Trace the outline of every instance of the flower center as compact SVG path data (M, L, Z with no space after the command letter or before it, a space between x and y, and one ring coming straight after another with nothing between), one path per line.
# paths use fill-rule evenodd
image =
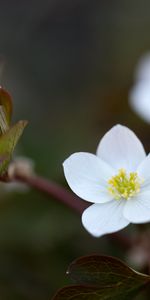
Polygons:
M108 182L108 190L111 195L117 200L121 199L122 198L126 199L126 200L134 196L140 192L140 189L141 183L144 181L138 176L137 172L135 172L127 173L124 169L120 169L117 175L113 176Z

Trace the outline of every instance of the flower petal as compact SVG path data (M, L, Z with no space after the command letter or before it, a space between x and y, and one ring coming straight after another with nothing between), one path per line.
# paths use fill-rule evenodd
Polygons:
M112 199L107 190L107 182L109 178L114 175L114 170L108 165L95 155L88 153L79 152L72 155L63 163L64 171L66 179L70 187L78 196L87 201L97 203L101 203L109 201Z
M144 189L146 188L150 190L150 153L142 162L138 167L137 170L139 177L141 177L142 180L143 178L142 190L144 187Z
M128 170L129 171L135 171L137 167L140 163L145 157L146 155L143 146L140 141L132 131L128 128L124 126L120 125L115 125L111 130L106 133L100 142L100 143L97 150L97 154L101 159L105 161L113 167L117 169L124 168Z
M149 222L150 220L150 192L146 191L146 192L141 193L137 196L126 201L126 204L124 208L123 214L126 219L133 223L142 223Z
M118 231L125 227L129 224L129 222L123 215L123 211L125 203L124 199L120 201L115 200L111 200L113 201L103 204L94 204L92 205L84 211L82 217L82 221L83 225L90 234L96 237L99 237L105 234L106 234Z
M143 81L137 83L132 89L129 95L129 99L131 107L141 118L149 123L150 123L150 79Z

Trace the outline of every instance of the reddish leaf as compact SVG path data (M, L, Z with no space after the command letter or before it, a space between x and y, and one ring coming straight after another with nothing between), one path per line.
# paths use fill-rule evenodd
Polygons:
M11 97L7 91L5 91L1 86L0 89L0 107L1 105L4 109L4 113L5 111L6 118L8 125L10 124L12 113L12 102Z
M138 273L130 268L121 261L115 258L106 256L92 255L93 256L82 257L73 262L68 269L67 273L76 284L77 285L66 287L62 289L54 296L53 300L129 300L134 298L140 290L144 288L148 284L150 284L150 276Z

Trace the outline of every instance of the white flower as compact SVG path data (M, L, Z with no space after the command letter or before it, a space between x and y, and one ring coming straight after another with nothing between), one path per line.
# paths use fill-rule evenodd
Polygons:
M94 203L83 212L82 218L82 222L87 231L97 238L105 234L115 232L125 227L130 223L144 223L150 221L150 155L146 156L144 149L140 141L131 130L124 126L116 125L109 131L103 137L99 144L96 155L82 152L75 153L65 160L63 165L66 179L70 187L78 196L87 201Z
M135 71L135 83L129 94L129 102L133 110L142 118L149 123L150 123L150 54L145 54L140 60Z

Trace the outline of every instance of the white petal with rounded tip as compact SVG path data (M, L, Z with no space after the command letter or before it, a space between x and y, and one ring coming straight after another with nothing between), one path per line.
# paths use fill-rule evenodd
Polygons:
M132 109L142 118L149 123L150 123L150 80L145 81L139 82L132 88L132 89L129 95L129 102L131 106Z
M99 237L105 234L106 234L118 231L125 227L129 224L129 222L123 215L123 211L125 203L125 200L121 200L117 201L118 200L111 200L113 201L103 204L94 204L92 205L83 212L82 218L82 222L87 231L92 235L96 237Z
M65 177L70 187L78 196L87 201L95 203L101 203L111 201L112 197L109 194L107 190L107 182L114 174L114 170L108 165L95 155L88 153L81 152L71 155L68 159L67 158L63 164Z
M137 167L145 157L146 155L143 146L140 141L134 133L128 128L124 126L120 125L115 125L111 130L106 133L100 142L100 143L97 150L97 154L101 159L105 161L113 167L117 169L123 168L127 169L128 173L130 171L135 171Z
M141 186L142 189L146 189L145 188L150 190L150 153L142 162L138 167L137 170L137 172L139 176L143 181L143 184Z
M124 208L123 214L126 219L133 223L142 223L149 222L150 220L150 192L145 192L141 193L135 197L130 199L126 201L126 204Z

